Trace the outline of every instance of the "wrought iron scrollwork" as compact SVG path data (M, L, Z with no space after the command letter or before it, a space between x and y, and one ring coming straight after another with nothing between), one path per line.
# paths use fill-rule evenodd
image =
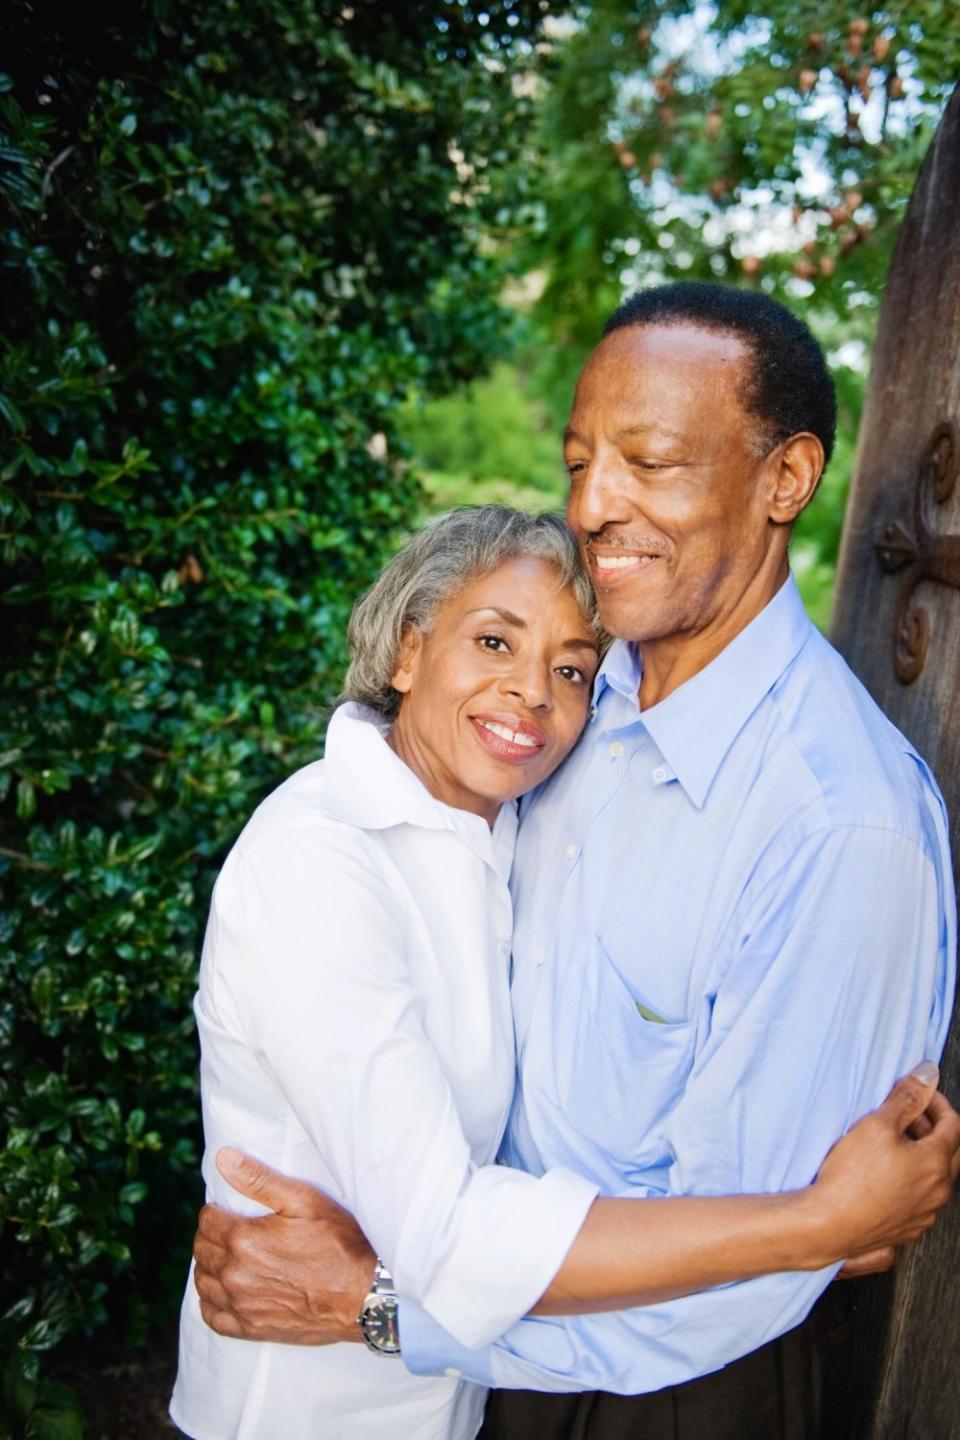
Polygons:
M924 668L930 642L931 624L928 610L914 600L916 587L925 579L960 588L960 535L940 535L934 531L936 506L944 504L954 492L960 472L960 428L951 420L938 425L921 460L915 494L913 528L898 519L888 523L875 545L882 569L891 574L907 569L895 616L894 668L898 678L904 685L915 681Z

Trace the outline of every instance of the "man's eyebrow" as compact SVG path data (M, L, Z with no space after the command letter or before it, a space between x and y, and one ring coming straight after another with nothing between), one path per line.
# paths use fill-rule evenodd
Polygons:
M668 439L681 440L685 438L681 433L673 430L659 422L649 423L639 423L622 427L617 431L617 438L630 438L635 436L655 434ZM586 445L586 441L580 433L568 425L563 432L563 441L565 445L570 442L576 442Z
M669 439L683 439L683 435L658 422L648 424L641 423L621 428L618 432L618 438L627 438L639 435L648 435L652 434L662 436Z

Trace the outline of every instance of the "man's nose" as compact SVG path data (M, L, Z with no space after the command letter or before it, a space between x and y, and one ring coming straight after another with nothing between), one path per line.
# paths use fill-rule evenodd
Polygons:
M623 525L629 521L628 479L613 456L597 455L573 478L567 508L567 521L573 531L583 536L599 534L607 525Z

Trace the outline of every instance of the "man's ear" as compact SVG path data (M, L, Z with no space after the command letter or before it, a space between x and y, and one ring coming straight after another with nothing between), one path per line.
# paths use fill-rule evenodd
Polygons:
M391 678L391 684L396 691L405 695L411 691L419 661L423 640L421 631L409 623L403 630L394 673Z
M821 441L814 434L803 432L790 437L779 449L779 457L774 454L775 471L771 481L768 517L776 524L791 524L812 499L824 467L824 454Z

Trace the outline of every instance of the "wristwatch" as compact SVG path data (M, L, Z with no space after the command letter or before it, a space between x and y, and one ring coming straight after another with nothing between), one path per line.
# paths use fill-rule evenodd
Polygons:
M392 1278L378 1257L371 1288L364 1301L358 1319L363 1338L369 1349L381 1355L400 1355L400 1344L398 1322L398 1299Z

